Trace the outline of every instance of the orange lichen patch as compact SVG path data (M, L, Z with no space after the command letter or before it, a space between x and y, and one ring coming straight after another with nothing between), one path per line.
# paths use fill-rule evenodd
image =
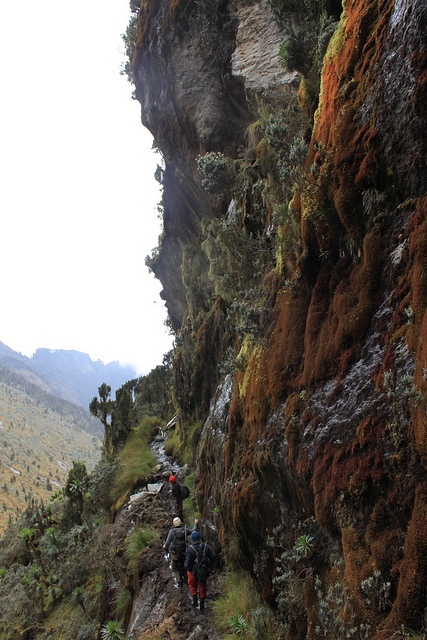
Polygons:
M341 145L341 141L337 139L337 124L343 113L344 105L348 102L345 90L345 84L354 77L357 64L361 59L362 49L365 43L366 31L365 23L371 22L371 14L378 2L370 0L371 2L358 2L348 3L340 22L345 25L340 36L341 40L338 55L334 55L334 51L327 53L322 74L321 103L320 109L317 115L316 124L315 138L321 142L323 146L334 149Z
M284 292L279 297L277 305L277 318L265 350L265 362L264 367L267 379L269 391L274 403L283 400L283 390L294 386L299 375L304 346L304 337L308 304L307 291L300 290L294 294Z
M364 154L360 163L355 179L356 184L368 181L373 184L379 172L379 163L380 165L379 154L380 150L378 136L378 132L373 128L367 130L363 135L361 144L364 150Z

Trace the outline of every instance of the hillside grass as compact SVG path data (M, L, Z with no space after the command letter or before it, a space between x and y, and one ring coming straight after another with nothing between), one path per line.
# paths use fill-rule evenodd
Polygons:
M9 521L17 517L33 501L48 501L53 493L65 485L68 472L74 460L84 460L88 469L92 469L100 458L101 440L86 430L91 420L89 413L85 421L84 411L67 403L59 401L51 404L40 396L32 396L23 389L0 381L0 534L3 533Z
M150 447L150 444L156 434L162 422L159 418L149 416L144 418L137 427L133 430L119 454L119 459L120 469L113 482L110 494L112 504L115 505L115 509L119 509L128 498L132 490L136 488L139 482L144 483L147 477L152 474L158 462L156 456Z

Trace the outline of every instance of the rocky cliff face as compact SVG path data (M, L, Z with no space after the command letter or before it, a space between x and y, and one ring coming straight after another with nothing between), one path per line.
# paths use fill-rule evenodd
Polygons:
M313 45L308 65L292 65L305 73L285 71L276 57L281 40L302 35L296 3L239 1L147 1L140 13L140 34L134 69L143 123L151 130L164 156L164 234L153 269L162 282L167 306L176 331L175 384L183 428L198 418L205 422L198 450L198 495L202 512L212 523L225 550L230 536L237 537L240 554L236 560L256 575L265 598L288 624L288 638L340 637L405 638L403 628L422 630L426 622L427 481L426 474L427 436L427 228L426 101L427 9L422 0L346 0L339 21L337 2L321 4L330 20L315 34L318 42L333 33L326 51ZM195 158L219 151L231 167L235 187L226 193L204 189ZM321 82L318 97L316 91L318 70Z

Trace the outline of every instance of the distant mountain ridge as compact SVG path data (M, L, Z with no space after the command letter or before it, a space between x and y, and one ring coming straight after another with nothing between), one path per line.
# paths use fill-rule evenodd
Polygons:
M94 362L87 354L72 350L53 350L45 348L38 348L31 358L13 350L0 341L0 366L18 374L46 392L80 406L87 410L90 402L97 394L99 386L104 382L111 386L113 399L116 390L129 380L138 376L137 372L131 365L124 366L116 361L105 364L98 360Z

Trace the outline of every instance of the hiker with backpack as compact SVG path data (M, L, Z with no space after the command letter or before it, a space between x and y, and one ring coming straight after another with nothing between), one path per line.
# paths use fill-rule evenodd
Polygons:
M212 550L205 542L201 541L200 535L197 530L193 530L190 536L190 545L188 546L185 561L185 567L187 570L187 578L190 594L194 608L198 606L200 610L204 610L206 595L206 582L212 566L214 558Z
M170 555L172 572L176 581L177 586L182 589L184 582L186 582L186 571L184 566L186 555L186 544L187 530L185 526L182 526L182 520L178 517L173 517L173 526L169 531L163 547Z
M169 477L170 488L171 486L171 492L175 502L175 512L180 519L183 520L183 497L181 493L181 485L177 482L177 478L174 474Z
M189 497L190 491L185 484L180 484L177 479L177 476L171 475L169 478L171 492L175 502L175 512L178 517L183 521L183 500Z

